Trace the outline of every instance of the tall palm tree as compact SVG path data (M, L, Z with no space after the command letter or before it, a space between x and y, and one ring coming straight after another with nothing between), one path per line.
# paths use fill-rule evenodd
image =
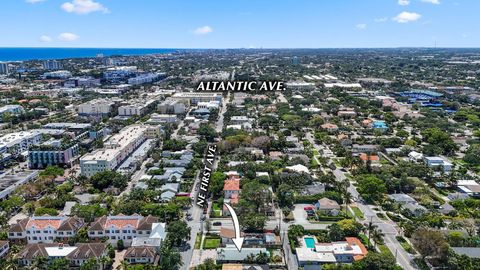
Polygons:
M372 231L371 236L373 241L376 248L377 243L383 243L383 237L385 236L383 232L380 229L376 228Z
M378 226L372 223L372 219L371 218L369 223L368 223L366 228L368 232L368 239L369 239L368 243L368 247L371 248L371 240L370 242L374 229L375 231L378 227Z
M347 212L347 208L348 206L352 201L352 200L353 197L351 193L345 190L345 192L343 196L343 200L345 205L345 212Z

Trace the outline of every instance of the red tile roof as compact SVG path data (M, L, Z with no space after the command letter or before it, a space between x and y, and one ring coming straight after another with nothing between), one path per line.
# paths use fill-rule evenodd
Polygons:
M358 238L354 237L346 237L346 242L350 245L356 245L360 247L362 254L359 254L354 256L354 260L357 261L362 259L366 256L368 252L366 248L363 244Z
M224 186L223 190L225 191L228 190L239 191L240 189L240 181L236 180L227 180L224 182Z

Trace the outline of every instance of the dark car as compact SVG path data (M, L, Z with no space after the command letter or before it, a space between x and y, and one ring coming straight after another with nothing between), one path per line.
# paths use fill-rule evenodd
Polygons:
M218 222L213 222L213 226L220 226L223 224L221 222L217 221Z

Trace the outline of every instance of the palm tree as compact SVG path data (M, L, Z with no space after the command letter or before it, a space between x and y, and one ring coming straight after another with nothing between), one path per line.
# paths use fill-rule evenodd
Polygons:
M352 195L350 192L346 191L343 196L343 200L345 205L345 212L347 212L347 208L348 206L352 201L353 196Z
M372 219L371 219L366 228L368 232L368 239L369 239L368 243L368 247L371 248L371 241L370 241L372 234L373 231L377 229L378 226L372 223Z
M269 262L269 257L267 253L261 252L258 254L257 255L255 259L256 263L261 264L265 264Z
M373 242L374 242L375 248L377 243L383 243L383 240L384 234L380 229L376 228L372 231L372 233L371 234Z
M38 270L45 269L47 265L48 260L44 257L36 257L33 262L33 263L30 268L30 269L34 270Z

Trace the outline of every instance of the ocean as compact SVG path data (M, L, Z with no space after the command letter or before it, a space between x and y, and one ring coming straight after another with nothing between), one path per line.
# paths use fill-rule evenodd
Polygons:
M75 58L84 58L95 57L99 54L103 54L104 56L121 55L133 55L156 54L162 54L182 51L178 49L156 49L134 48L29 48L25 47L19 48L6 48L0 48L0 61L15 61L38 60L56 59Z

